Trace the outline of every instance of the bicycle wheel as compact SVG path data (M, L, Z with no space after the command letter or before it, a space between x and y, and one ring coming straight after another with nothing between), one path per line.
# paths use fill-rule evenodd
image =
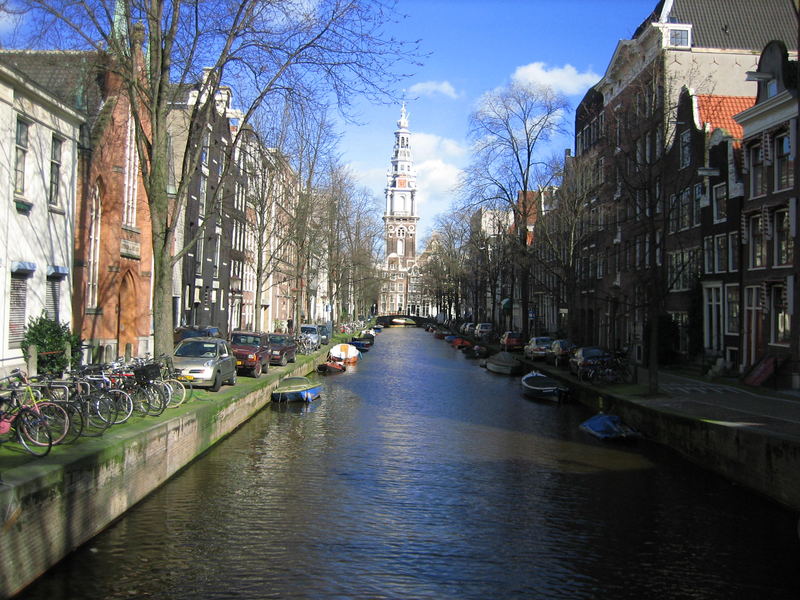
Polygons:
M117 408L112 398L105 392L94 395L89 403L88 420L92 429L101 434L115 422L117 417Z
M66 436L61 442L63 444L71 443L77 440L82 434L84 427L84 418L82 413L78 404L72 401L58 402L66 411L69 417L69 429Z
M182 382L173 378L164 381L164 383L170 387L171 391L169 406L171 408L179 406L186 401L192 392L191 388L186 385Z
M151 396L150 399L150 411L147 413L152 416L158 416L162 414L168 405L168 396L164 385L160 384L157 382L153 382L153 384L147 388Z
M48 454L52 447L52 437L47 424L47 420L44 416L26 408L21 408L14 421L14 426L16 430L18 442L31 454L38 456L44 456Z
M66 410L60 405L53 402L45 401L47 402L38 402L32 410L44 416L46 420L47 426L51 434L51 444L56 445L62 443L69 433L70 427L70 419Z
M120 389L112 389L107 393L116 406L117 414L114 424L118 424L126 422L132 414L134 406L134 404L130 394Z

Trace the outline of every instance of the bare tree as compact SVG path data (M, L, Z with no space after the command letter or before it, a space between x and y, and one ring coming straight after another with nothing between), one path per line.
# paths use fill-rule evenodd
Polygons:
M41 35L40 42L58 40L71 49L81 49L111 55L110 67L123 80L135 123L137 148L151 217L153 246L153 303L155 354L171 351L172 345L172 266L188 249L192 243L173 253L175 233L186 199L190 175L197 168L206 126L213 118L220 92L226 85L235 86L242 110L241 121L245 124L268 97L282 93L298 101L318 95L323 88L345 110L353 94L388 100L398 79L392 68L402 60L413 59L415 51L402 42L386 38L382 26L395 15L391 5L366 0L320 0L311 4L286 0L222 0L188 3L159 0L21 0L19 4L28 9L27 26ZM189 83L198 87L197 100L189 114L186 147L180 164L177 193L169 196L169 149L168 114ZM201 69L211 69L204 78Z
M563 120L568 107L566 99L548 87L513 83L506 87L487 94L482 100L479 107L470 117L470 137L474 145L472 164L467 169L461 185L462 193L469 205L500 201L512 212L517 248L514 257L519 283L523 332L527 333L528 325L526 317L529 306L529 280L528 247L530 240L528 227L535 213L535 192L549 186L554 175L545 152L547 144L555 133L563 132Z

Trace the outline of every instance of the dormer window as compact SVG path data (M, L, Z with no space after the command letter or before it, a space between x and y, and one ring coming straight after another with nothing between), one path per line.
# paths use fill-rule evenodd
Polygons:
M668 43L672 47L690 47L690 30L687 28L670 28L669 33L670 38Z

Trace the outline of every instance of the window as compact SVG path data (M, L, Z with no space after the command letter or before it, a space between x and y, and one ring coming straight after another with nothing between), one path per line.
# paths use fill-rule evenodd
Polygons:
M693 214L692 210L691 193L691 188L685 188L681 194L680 201L679 216L680 229L683 230L687 229L691 226Z
M53 135L51 149L50 174L50 183L48 199L49 206L58 206L59 200L61 161L62 146L63 142L60 138Z
M669 205L668 232L670 233L674 233L677 231L679 219L679 210L677 201L675 195L671 195L669 199Z
M100 242L102 209L99 186L95 185L90 203L89 218L89 236L87 270L87 289L86 304L87 308L96 308L98 304L99 267L100 257Z
M29 124L21 119L17 119L16 128L16 136L15 175L14 190L16 194L24 195L25 189L25 169L28 144Z
M791 341L791 315L789 314L786 299L786 288L782 285L775 285L771 287L770 311L772 330L772 344L789 345Z
M724 183L714 186L713 191L713 219L715 223L725 221L727 217L727 184Z
M703 239L704 257L704 272L707 274L714 272L714 251L713 236L708 236Z
M740 305L739 294L739 285L728 285L725 289L725 333L731 335L735 335L739 333L739 310Z
M764 174L763 156L760 145L751 146L750 153L750 169L751 197L758 197L766 194L766 181Z
M221 251L221 229L217 228L214 238L213 273L213 278L218 278L219 276L220 259Z
M45 301L45 311L48 318L56 322L60 322L60 290L62 278L49 276L46 280Z
M728 269L730 272L734 272L738 271L739 261L739 236L738 232L731 232L729 235L729 241L728 248L729 254Z
M9 331L9 348L20 348L22 340L24 336L24 330L26 322L26 308L28 281L28 273L11 273L10 290Z
M202 275L203 270L204 248L205 238L202 234L201 237L197 240L195 248L195 273L198 275Z
M774 212L774 258L775 266L790 266L793 261L793 246L794 240L790 234L789 210L785 209L781 209Z
M703 184L699 183L694 185L693 212L692 220L693 226L699 226L701 218L701 209L703 204L704 194L703 192L704 188Z
M680 167L685 168L691 164L691 130L685 130L680 135Z
M670 35L670 46L677 47L689 47L689 29L670 29L669 33Z
M752 268L762 268L765 266L766 250L764 233L762 227L762 219L760 215L755 215L750 218L749 238L749 266Z
M205 219L206 209L207 183L208 177L205 173L201 173L200 176L198 200L198 222L201 223Z
M790 139L788 135L782 134L775 137L775 190L781 190L791 188L794 183L794 175L795 161L791 154Z
M692 281L697 269L697 262L699 253L699 249L694 248L672 252L668 254L668 284L670 287L670 291L685 291L690 289Z
M725 272L727 268L728 258L728 238L726 234L722 234L715 237L715 271L718 273Z
M128 122L128 128L125 151L125 160L122 226L132 228L136 226L137 199L138 189L139 159L136 141L135 120L131 117Z
M210 133L206 131L203 136L200 157L200 164L207 167L209 162Z

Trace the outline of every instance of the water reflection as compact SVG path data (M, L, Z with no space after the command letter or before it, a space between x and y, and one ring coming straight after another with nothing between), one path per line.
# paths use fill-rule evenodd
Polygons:
M321 399L309 405L288 403L267 409L26 592L25 598L598 598L722 598L745 597L796 598L798 553L793 516L653 447L603 445L576 428L587 413L579 406L536 403L522 398L516 379L494 376L419 329L386 330L356 369L327 379Z

